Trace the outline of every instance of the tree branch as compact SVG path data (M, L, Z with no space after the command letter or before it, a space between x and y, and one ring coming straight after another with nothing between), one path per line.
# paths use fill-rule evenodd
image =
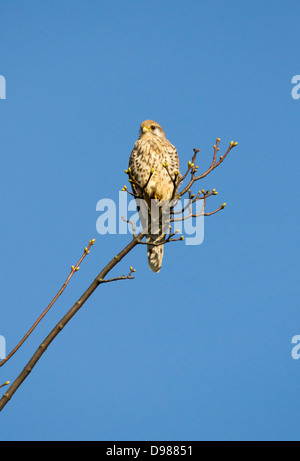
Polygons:
M11 383L9 382L11 381L7 381L1 385L0 384L0 388L1 388Z
M183 190L178 193L179 197L181 197L186 194L186 193L192 186L195 182L205 177L224 161L226 157L233 147L237 146L238 143L231 141L231 142L225 154L219 158L218 163L216 160L217 153L219 149L220 138L217 138L216 143L214 146L213 159L211 164L209 168L205 172L198 176L194 176L198 168L195 164L196 156L200 150L194 148L194 154L191 162L188 163L188 167L187 171L181 180L181 184L189 172L191 172L191 178L187 186Z
M113 258L101 271L87 289L71 308L56 325L40 345L22 371L9 388L3 395L0 401L0 412L2 410L29 374L48 347L55 338L84 304L96 289L99 285L116 281L133 279L132 273L136 271L131 266L128 276L124 275L110 279L105 278L110 271L138 244L149 244L141 241L147 233L149 227L145 227L140 234L135 235L135 225L132 221L123 219L132 225L134 236L130 243ZM206 201L209 196L218 194L213 188L212 192L201 190L196 196L191 191L191 186L197 181L205 177L224 161L228 154L238 143L231 142L225 154L216 160L219 147L220 138L217 138L214 148L213 157L210 167L203 173L198 176L195 175L198 169L195 163L199 150L194 148L194 154L191 161L188 162L187 172L181 177L179 172L175 172L175 178L173 180L168 169L168 164L163 164L174 184L174 192L179 182L181 185L189 173L191 174L190 180L174 200L170 210L171 222L181 221L188 218L213 215L225 207L225 203L215 210L211 212L205 212ZM79 265L89 251L90 246L95 241L91 241L76 266L72 266L71 271L65 283L52 301L28 332L7 358L0 362L0 366L4 364L16 351L23 343L65 289L75 271L79 270ZM136 192L136 187L140 188L142 194L153 173L152 169L146 185L141 186L132 175L130 168L124 172L126 172L133 187L133 193L129 192L125 185L123 189L132 195L136 198L141 198ZM189 214L180 218L173 217L180 212L174 212L174 207L180 198L187 193L189 194L189 200L187 205L182 208L181 213L189 209ZM179 238L173 238L176 233L172 233L170 225L170 230L164 242L158 243L150 243L150 245L158 246L169 242L183 240L183 235ZM200 213L192 213L192 204L199 200L203 200L203 205ZM9 380L0 386L1 388L9 384Z
M89 245L85 248L83 254L75 266L71 266L71 271L63 285L56 295L47 307L38 318L32 326L25 335L15 347L7 356L7 357L0 362L0 367L4 365L15 353L22 345L25 341L30 335L43 318L51 308L56 301L66 288L72 277L74 273L78 271L83 260L90 251L90 247L95 243L95 239L89 241Z
M131 273L135 271L131 268L127 277L122 277L110 280L104 280L106 275L135 247L144 236L144 234L140 233L104 267L87 289L71 308L56 325L40 345L27 364L19 375L4 394L0 400L0 412L2 410L32 370L38 361L42 356L48 347L55 338L62 330L65 326L84 304L87 300L100 284L111 281L128 279L131 278Z

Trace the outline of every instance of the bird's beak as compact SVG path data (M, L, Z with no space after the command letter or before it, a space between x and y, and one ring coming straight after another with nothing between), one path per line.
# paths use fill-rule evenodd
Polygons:
M142 131L144 132L142 133L145 133L149 131L149 128L145 126L144 126Z

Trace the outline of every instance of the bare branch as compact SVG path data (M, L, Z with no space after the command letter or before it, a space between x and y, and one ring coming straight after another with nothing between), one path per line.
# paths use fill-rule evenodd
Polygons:
M194 164L198 150L194 148L194 155L191 162L189 162L188 170L187 170L186 174L181 178L181 184L185 178L190 170L191 174L191 178L187 186L183 188L183 190L178 193L179 197L183 196L192 186L195 182L205 177L224 161L224 160L233 147L237 146L238 143L231 141L231 142L226 152L223 156L220 156L219 161L216 161L217 152L219 151L220 138L217 138L216 143L214 146L213 158L210 166L205 172L198 176L194 175L198 168Z
M111 279L103 279L105 280L98 278L99 284L104 283L108 283L116 281L123 280L133 279L136 277L132 277L131 274L137 271L131 267L130 266L130 271L128 275L127 276L123 275L122 276Z
M5 386L10 384L10 381L7 381L1 385L0 384L0 388L1 388Z
M125 216L121 216L121 218L124 222L129 223L132 227L133 238L134 237L136 237L136 226L134 222L129 219L128 220L123 217Z
M217 195L212 192L210 194L208 190L208 194L203 197L196 199L198 200L202 199L203 200L203 204L202 209L200 213L196 214L192 212L192 208L189 206L188 208L190 212L188 215L177 218L174 217L170 219L170 222L178 222L183 221L190 218L196 218L202 216L209 216L213 215L226 207L226 203L224 203L219 207L215 210L211 212L205 212L206 201L208 197L212 195ZM185 209L187 209L186 206Z
M141 196L130 191L128 189L126 185L125 184L121 190L124 191L128 192L127 193L135 198L142 198Z
M167 238L163 241L158 243L154 242L145 242L139 241L138 244L143 245L159 246L164 245L167 243L172 242L179 241L183 241L184 239L184 237L182 236L178 238L172 238L179 232L171 233L171 230Z
M109 279L105 278L110 271L136 246L140 244L158 246L175 241L184 240L185 237L173 238L178 232L172 232L170 225L169 228L169 233L163 242L142 242L142 240L148 232L148 226L144 228L140 234L136 235L135 222L121 218L132 225L133 233L133 238L130 243L113 258L101 271L83 294L71 308L62 318L43 341L33 355L23 370L0 399L0 411L2 410L32 370L47 348L64 327L79 310L93 293L99 285L116 281L134 279L132 275L135 270L131 267L127 276L124 275ZM215 210L211 212L205 212L206 200L212 195L216 195L217 193L214 188L211 192L202 190L196 195L192 193L191 188L195 182L205 177L221 164L229 153L238 143L231 142L225 154L217 159L217 155L219 148L220 138L217 138L213 153L213 158L210 167L203 173L197 176L196 175L198 168L195 164L199 149L194 149L192 160L188 162L188 167L185 175L181 177L176 171L174 179L172 178L167 164L164 165L174 185L173 200L177 192L178 183L182 184L190 172L190 179L188 183L177 196L173 203L171 210L172 219L169 222L181 221L190 218L196 218L202 216L210 216L217 213L225 207L225 203ZM0 362L0 366L4 364L16 351L23 343L65 289L72 276L79 268L80 263L89 252L90 245L94 243L93 239L76 265L71 267L71 271L66 281L61 289L29 331L6 359ZM154 172L152 168L147 183L142 187L135 178L129 168L126 172L129 177L129 182L132 184L133 192L128 191L126 185L122 190L126 191L135 198L143 198L145 188L148 184ZM178 212L174 212L174 207L180 198L186 194L188 192L188 204L183 207L182 212L189 211L187 215L180 218L173 217L181 212ZM200 213L193 213L192 205L199 200L203 200L202 208ZM0 386L1 388L9 384L9 380ZM137 193L137 189L141 190L142 197Z
M85 248L83 254L75 266L71 266L71 270L69 275L61 288L47 307L38 318L32 326L25 335L15 347L8 355L7 357L0 362L0 367L4 365L15 353L21 346L30 335L43 318L51 308L56 301L66 288L72 277L74 273L78 271L83 260L87 255L90 251L90 247L95 243L95 239L89 241L89 245Z
M0 400L0 412L2 410L32 370L47 348L64 327L78 311L100 284L104 282L104 278L139 242L145 235L141 232L121 251L104 267L98 275L79 299L57 324L40 345L27 364L19 375L4 394ZM123 280L122 276L119 280Z
M131 184L133 189L133 193L129 191L125 185L122 189L122 191L123 191L129 192L128 193L136 198L143 198L144 192L144 191L149 183L150 180L153 175L154 171L154 169L152 168L149 175L148 179L144 185L143 186L137 181L135 177L132 173L131 168L128 168L128 170L124 170L125 172L129 177L129 181ZM141 194L136 193L136 188L137 186L141 190Z

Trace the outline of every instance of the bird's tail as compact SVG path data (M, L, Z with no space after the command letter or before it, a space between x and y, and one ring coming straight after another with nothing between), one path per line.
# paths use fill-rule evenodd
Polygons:
M164 250L164 245L165 235L163 234L159 235L155 234L151 234L147 236L147 250L148 262L150 269L154 272L158 273L161 269ZM159 243L162 243L160 246Z

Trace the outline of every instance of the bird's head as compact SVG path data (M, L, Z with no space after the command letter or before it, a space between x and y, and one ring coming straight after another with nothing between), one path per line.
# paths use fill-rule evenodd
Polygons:
M141 123L139 136L140 138L144 136L145 135L150 135L157 136L163 138L165 138L165 134L162 128L157 122L150 120L146 120Z

